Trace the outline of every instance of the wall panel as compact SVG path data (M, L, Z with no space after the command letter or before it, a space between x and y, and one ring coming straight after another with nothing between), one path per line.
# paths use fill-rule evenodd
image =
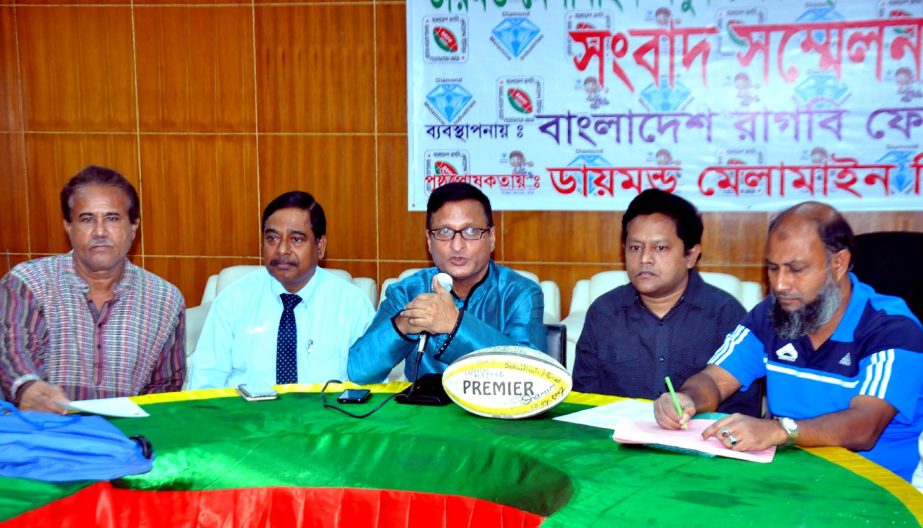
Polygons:
M21 133L0 133L0 160L4 160L0 165L0 242L0 251L29 254L29 247L28 196L25 192L27 182L25 171L24 148L24 139Z
M15 15L12 7L0 6L0 131L9 131L22 130L21 98L15 22Z
M574 212L527 211L504 213L503 231L505 236L504 245L505 258L512 261L622 263L619 238L619 227L622 213L606 212Z
M406 134L407 126L407 87L406 78L407 60L406 51L405 10L403 5L382 5L377 9L376 24L376 65L377 85L376 90L377 100L378 132L383 133L393 132Z
M257 80L260 130L274 132L373 132L374 100L373 5L324 4L291 6L260 6L256 8Z
M380 253L380 258L386 260L427 260L429 256L426 246L425 231L425 212L407 212L407 145L406 136L384 136L378 140L378 230Z
M26 127L30 130L87 132L134 131L136 127L135 82L132 47L131 9L124 7L48 7L29 6L17 8L16 15Z
M252 26L249 6L235 7L152 7L135 10L136 46L138 78L140 129L145 131L198 132L253 132L255 125L255 94Z
M171 255L258 256L259 231L252 225L258 211L256 172L256 136L144 135L141 139L141 169L144 176L143 195L143 222L148 228L145 240L145 251L152 254Z

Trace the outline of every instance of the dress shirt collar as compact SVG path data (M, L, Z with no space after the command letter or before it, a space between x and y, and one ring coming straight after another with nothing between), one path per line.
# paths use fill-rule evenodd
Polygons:
M842 317L830 339L835 341L846 342L850 342L854 341L854 335L863 313L866 305L870 298L870 287L859 282L856 276L850 271L849 276L851 284L851 294L849 303Z
M696 268L690 269L686 288L683 294L671 310L683 302L689 303L695 306L706 307L706 303L702 295L703 288L705 283ZM627 285L632 295L626 296L621 300L621 305L626 308L635 303L646 308L638 292L630 282Z
M318 289L320 283L324 282L331 275L322 268L318 266L310 280L298 291L294 293L302 298L302 302L295 307L296 310L309 304L311 298ZM269 277L271 286L270 287L276 301L282 307L282 303L280 295L284 293L293 293L286 290L282 284L271 275L265 267L262 273L266 273Z

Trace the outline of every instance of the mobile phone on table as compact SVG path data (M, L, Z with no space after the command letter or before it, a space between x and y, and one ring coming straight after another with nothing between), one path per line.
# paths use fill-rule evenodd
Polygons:
M338 402L343 404L352 403L362 403L368 400L370 396L370 390L364 389L347 389L340 394L337 399Z
M253 383L248 383L244 384L240 384L237 388L240 395L247 401L255 401L272 400L278 398L278 394L273 387L267 384Z

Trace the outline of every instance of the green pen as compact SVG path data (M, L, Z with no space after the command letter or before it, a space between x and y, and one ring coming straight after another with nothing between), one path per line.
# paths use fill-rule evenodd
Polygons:
M683 413L680 403L669 376L665 376L665 382L667 387L670 393L676 408L678 416L682 419ZM683 429L688 429L688 423L683 423L682 426Z

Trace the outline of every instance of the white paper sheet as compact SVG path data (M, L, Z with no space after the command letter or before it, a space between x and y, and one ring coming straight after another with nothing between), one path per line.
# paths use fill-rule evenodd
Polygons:
M569 422L612 430L618 421L645 422L656 423L653 410L653 402L634 400L622 400L614 403L587 409L566 415L555 417L554 420Z
M621 443L636 444L655 444L675 447L725 457L733 458L755 462L768 463L772 461L776 450L775 446L765 450L740 452L729 449L719 440L713 437L702 439L702 431L716 421L707 419L694 419L689 421L689 428L685 430L666 430L659 427L656 423L644 422L618 421L613 433L613 440Z
M150 416L141 407L126 397L119 397L117 398L111 398L90 400L74 401L67 404L61 403L61 405L70 410L113 417L137 418Z

